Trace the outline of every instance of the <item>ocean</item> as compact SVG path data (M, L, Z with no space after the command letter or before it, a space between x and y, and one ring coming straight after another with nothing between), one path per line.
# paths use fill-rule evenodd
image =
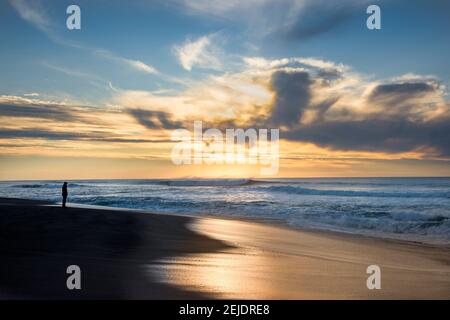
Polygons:
M257 179L177 180L81 180L69 181L69 203L96 205L111 207L141 209L162 213L170 213L194 215L209 215L263 219L269 222L286 224L292 227L336 231L386 238L402 239L437 244L450 244L450 178L309 178L307 179L279 179L261 180ZM61 181L9 181L0 183L0 197L11 197L55 201L61 201Z

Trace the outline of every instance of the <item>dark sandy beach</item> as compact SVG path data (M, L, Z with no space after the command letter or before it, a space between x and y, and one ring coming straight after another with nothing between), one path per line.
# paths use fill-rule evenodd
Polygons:
M213 252L228 248L225 244L189 230L185 226L191 219L185 217L90 209L70 208L65 209L42 202L1 198L0 203L0 298L75 299L166 299L207 298L204 294L186 291L172 285L156 283L146 271L145 266L154 263L159 259L204 252ZM73 264L78 265L82 272L82 290L67 290L66 285L66 267Z
M69 207L64 209L49 203L24 200L0 198L0 299L177 299L217 298L282 299L425 299L429 298L450 299L450 249L446 247L323 232L301 231L259 223L225 219L187 217L127 211ZM366 286L366 267L372 264L380 265L382 272L382 290L368 290ZM66 286L66 267L75 264L82 270L82 290L68 290Z

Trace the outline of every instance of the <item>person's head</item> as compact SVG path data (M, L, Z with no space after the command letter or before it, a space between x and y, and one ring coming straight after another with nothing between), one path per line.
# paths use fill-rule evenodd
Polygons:
M67 182L63 182L65 183L62 185L67 186Z

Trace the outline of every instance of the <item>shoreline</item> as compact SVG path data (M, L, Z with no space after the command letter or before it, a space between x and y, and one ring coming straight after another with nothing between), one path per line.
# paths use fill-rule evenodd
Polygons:
M383 237L372 234L367 234L335 229L318 228L297 226L287 223L281 219L271 218L262 218L247 216L220 215L212 213L199 213L199 215L168 212L169 213L163 212L151 211L144 209L117 207L111 207L107 206L73 203L66 203L75 208L80 208L116 211L122 211L149 214L188 217L193 219L200 218L207 218L223 220L234 220L255 223L259 223L286 229L289 230L295 230L303 232L321 233L325 235L330 234L335 234L338 236L358 237L372 239L378 239L383 241L415 244L432 247L436 247L450 249L450 243L445 242L429 242L393 236L391 237L387 236ZM50 203L51 206L57 206L61 203ZM5 198L8 199L26 200L27 199L9 198Z
M135 208L150 212L177 215L227 218L243 220L251 220L301 230L315 230L380 238L443 246L450 245L448 188L450 181L444 177L429 179L414 179L410 182L397 178L389 178L385 181L380 178L369 179L364 177L360 182L347 177L350 181L332 178L291 181L292 180L269 179L262 181L243 179L204 179L196 178L174 179L108 179L104 180L90 179L86 180L80 179L72 181L70 201L89 204L108 206L105 208ZM14 183L2 185L0 196L61 201L57 193L62 183L52 180L40 180L33 182Z
M63 209L49 202L8 198L0 198L0 228L0 254L3 262L0 274L0 298L75 299L109 298L114 299L188 299L211 298L264 299L404 299L450 298L450 252L449 247L317 230L305 230L234 217L205 217L151 213L145 210L74 207ZM79 263L83 273L84 290L77 292L66 290L65 285L67 264L74 264L74 260ZM367 290L366 285L366 267L370 264L379 264L383 271L383 290Z

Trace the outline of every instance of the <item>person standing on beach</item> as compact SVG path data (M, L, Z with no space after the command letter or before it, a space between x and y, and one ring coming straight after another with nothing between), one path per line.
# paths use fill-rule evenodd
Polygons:
M62 207L65 208L66 208L66 202L68 194L67 186L67 182L64 182L62 188L62 198L63 196Z

